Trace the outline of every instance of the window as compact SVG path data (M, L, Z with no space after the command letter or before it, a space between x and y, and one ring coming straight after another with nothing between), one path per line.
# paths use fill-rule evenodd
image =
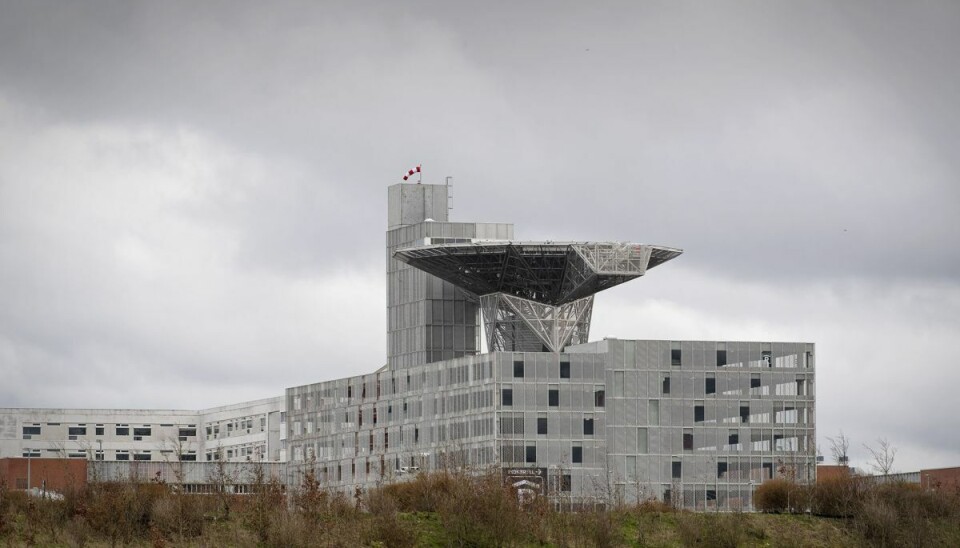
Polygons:
M682 366L682 354L680 348L676 348L671 350L671 366Z
M547 417L539 417L537 420L537 434L547 434L548 430Z
M117 453L115 456L115 460L118 461L128 461L129 459L129 454L121 453Z
M68 435L75 436L86 435L86 427L68 427Z
M761 386L761 382L760 375L758 374L751 374L750 384L750 388L757 388Z
M728 470L728 466L727 462L723 461L717 461L717 478L720 479L724 478Z
M727 365L727 350L717 350L716 355L716 363L717 367L721 367Z
M673 461L672 466L671 475L672 479L682 479L682 463L679 461Z
M583 434L591 436L594 435L594 418L584 418L583 423Z
M572 449L571 459L572 463L583 463L583 450L582 446L573 446Z
M740 411L741 423L745 423L749 422L750 408L748 404L746 405L741 404L739 411Z
M772 361L772 355L771 351L762 351L761 356L761 366L772 367L773 362Z
M513 393L512 388L503 388L502 391L502 406L513 406Z
M561 480L560 491L563 492L571 492L572 479L570 474L565 474L561 476Z
M739 445L739 433L735 430L731 430L728 435L728 445Z
M638 428L637 443L637 450L638 454L646 454L648 451L648 433L646 428Z
M605 407L605 390L600 389L595 391L595 407Z
M704 419L705 414L704 405L695 405L694 410L694 422L704 422L705 418Z
M136 453L138 454L134 454L134 459L132 460L139 461L151 461L153 457L149 454L141 453Z
M671 380L669 375L664 375L662 382L662 394L666 395L670 394Z
M524 360L515 360L513 363L513 374L514 378L524 378Z
M525 451L526 455L525 462L528 463L536 463L537 458L536 455L536 446L526 446Z
M116 427L115 434L118 436L127 436L131 433L129 427Z
M195 454L184 454L180 456L180 460L183 461L196 461L197 459L197 455Z
M705 393L709 395L710 394L716 394L716 380L714 376L710 375L705 378Z
M196 428L179 428L179 437L196 437Z
M559 390L555 388L549 389L548 396L548 402L549 406L554 407L559 406Z
M96 427L95 430L95 435L99 436L103 436L104 434L104 428L102 427Z
M560 369L560 378L565 379L570 379L570 360L569 356L561 356L559 365Z
M23 435L26 437L23 439L31 439L25 436L41 435L41 426L23 426Z
M150 436L151 434L151 428L143 427L145 428L134 428L133 431L134 436Z

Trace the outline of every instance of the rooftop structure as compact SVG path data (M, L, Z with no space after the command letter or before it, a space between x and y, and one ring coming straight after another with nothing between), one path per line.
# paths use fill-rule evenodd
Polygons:
M472 239L450 243L446 238L425 238L416 245L394 251L394 258L455 285L481 304L489 349L500 351L542 351L559 352L565 346L587 342L593 305L593 296L598 292L644 275L646 271L680 255L681 249L625 242L534 242Z

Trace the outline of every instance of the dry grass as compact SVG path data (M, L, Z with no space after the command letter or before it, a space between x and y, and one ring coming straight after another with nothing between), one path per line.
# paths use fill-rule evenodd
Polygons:
M68 493L63 501L38 500L0 486L0 546L152 546L238 547L375 546L405 548L419 546L553 546L558 547L681 546L716 547L747 546L821 547L844 546L960 546L960 494L923 491L908 484L870 485L863 482L829 483L810 489L778 484L765 488L766 508L777 514L703 514L679 512L652 500L632 508L560 513L543 502L519 506L515 495L495 474L474 476L452 472L421 475L410 481L383 486L354 496L330 492L308 475L301 486L291 491L276 483L260 482L249 495L189 495L156 483L105 483ZM824 516L805 515L805 505Z

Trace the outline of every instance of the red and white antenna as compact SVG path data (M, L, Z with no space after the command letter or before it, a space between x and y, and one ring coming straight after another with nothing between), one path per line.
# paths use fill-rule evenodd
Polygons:
M416 173L418 175L418 179L417 184L421 183L422 180L421 165L417 165L415 168L408 170L407 174L403 175L403 180L406 181Z

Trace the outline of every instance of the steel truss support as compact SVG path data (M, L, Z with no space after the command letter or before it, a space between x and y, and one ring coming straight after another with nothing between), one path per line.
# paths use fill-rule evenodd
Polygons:
M560 352L565 346L587 342L589 333L593 302L593 295L588 296L562 305L549 305L503 293L491 293L480 297L489 351L503 351Z

